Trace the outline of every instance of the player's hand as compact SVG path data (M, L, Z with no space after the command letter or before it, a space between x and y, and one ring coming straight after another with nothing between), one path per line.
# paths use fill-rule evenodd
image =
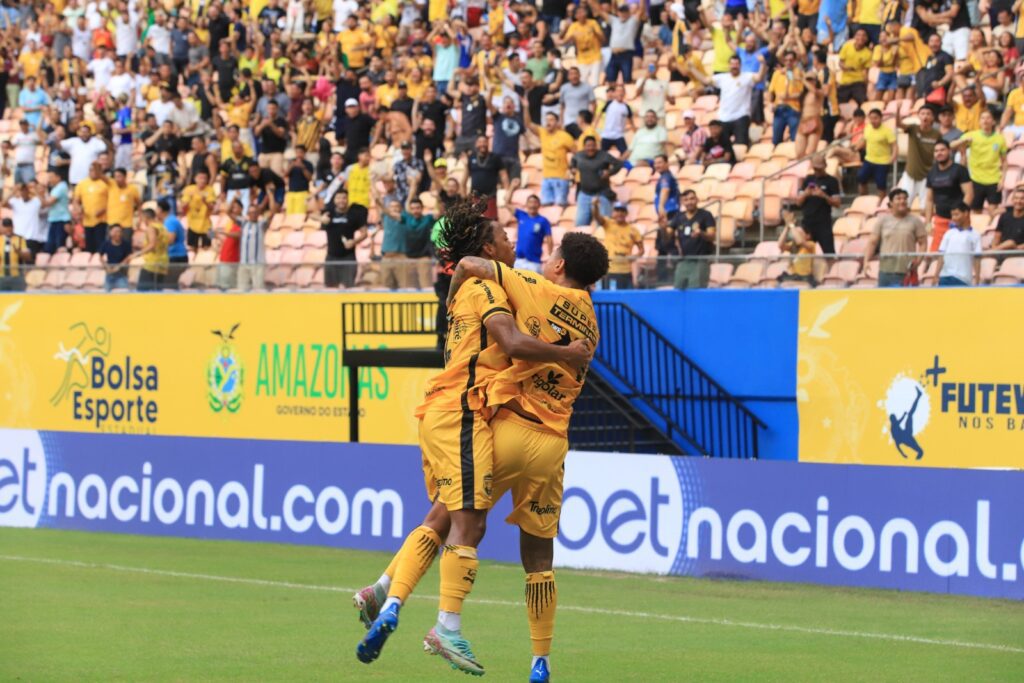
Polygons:
M568 357L567 362L575 369L580 369L586 366L592 359L594 352L594 348L588 339L579 339L570 343L567 348Z

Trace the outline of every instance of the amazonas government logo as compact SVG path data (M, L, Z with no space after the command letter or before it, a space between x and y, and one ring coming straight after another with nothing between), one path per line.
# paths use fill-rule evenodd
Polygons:
M226 333L221 330L211 330L212 334L220 338L221 342L209 364L207 373L208 393L208 402L212 411L216 413L224 412L235 413L240 409L242 401L243 369L234 344L234 336L241 323L235 323Z

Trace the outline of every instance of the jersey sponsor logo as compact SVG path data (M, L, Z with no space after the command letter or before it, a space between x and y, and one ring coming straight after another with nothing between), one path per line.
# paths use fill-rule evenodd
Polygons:
M530 501L530 511L540 516L543 516L549 514L557 514L559 509L559 505L550 504L542 506L538 501L532 500L534 501Z
M556 325L560 323L578 332L595 344L597 340L596 323L592 314L589 314L566 297L560 295L550 310L550 314L557 322L549 321L557 331Z
M545 393L552 398L558 401L565 399L565 394L559 390L559 384L564 375L549 369L546 375L535 374L531 377L535 388Z

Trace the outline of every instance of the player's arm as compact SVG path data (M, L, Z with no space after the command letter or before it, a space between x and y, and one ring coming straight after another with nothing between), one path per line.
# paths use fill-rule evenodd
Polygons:
M577 368L586 365L592 357L593 349L588 340L579 339L565 346L545 342L521 332L516 326L513 317L506 312L499 314L493 314L485 319L484 324L488 333L496 342L504 353L512 358L533 362L543 362L564 363Z
M447 304L450 308L458 289L470 278L478 278L498 281L493 261L477 257L467 256L460 260L453 274L449 289Z

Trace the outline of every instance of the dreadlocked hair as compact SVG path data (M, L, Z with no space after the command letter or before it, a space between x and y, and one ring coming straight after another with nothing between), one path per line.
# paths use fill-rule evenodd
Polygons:
M484 245L493 243L492 220L483 215L487 207L487 199L458 198L448 203L441 218L437 242L439 259L445 263L457 264L464 256L477 256L482 250Z

